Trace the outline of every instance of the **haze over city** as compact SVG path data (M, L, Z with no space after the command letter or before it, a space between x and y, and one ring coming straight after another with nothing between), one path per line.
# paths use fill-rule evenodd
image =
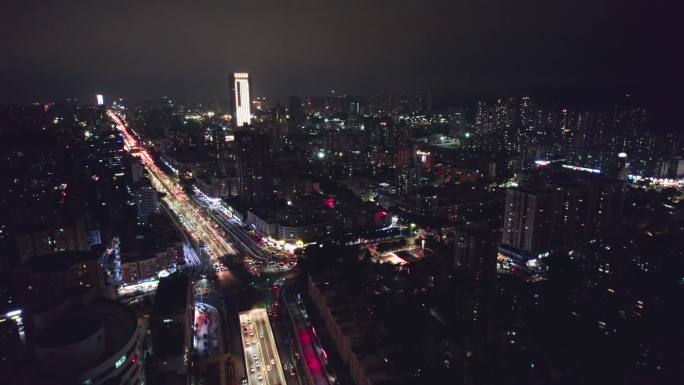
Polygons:
M255 79L255 93L268 96L323 95L334 89L343 94L370 95L379 92L405 92L419 87L456 95L496 95L539 90L641 88L653 91L659 87L682 87L683 53L672 45L683 32L675 12L669 12L668 3L612 0L600 2L497 1L477 2L449 1L265 1L160 2L121 1L105 3L13 1L5 2L0 20L0 53L0 101L31 101L49 98L83 97L95 90L112 95L141 98L162 95L177 97L214 97L224 94L228 69L251 72Z

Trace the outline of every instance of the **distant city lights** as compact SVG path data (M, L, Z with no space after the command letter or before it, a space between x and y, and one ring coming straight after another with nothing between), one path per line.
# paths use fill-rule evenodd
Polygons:
M601 173L601 170L599 169L590 168L572 165L564 165L566 164L562 165L563 168L570 169L574 171L579 171L592 173L599 174Z

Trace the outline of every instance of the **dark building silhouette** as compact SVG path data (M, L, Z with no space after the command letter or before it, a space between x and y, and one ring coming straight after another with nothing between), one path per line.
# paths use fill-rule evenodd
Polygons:
M303 109L303 102L301 97L297 96L290 96L288 110L289 114L289 129L291 133L296 133L304 121L305 115Z
M192 297L192 285L187 275L178 272L160 280L157 290L154 305L150 319L151 340L154 354L152 364L156 368L160 383L173 384L181 384L188 383L188 354L192 341L192 328L194 316L194 309Z
M270 150L270 145L268 135L256 131L252 128L237 131L235 135L236 149L236 164L239 183L239 191L238 196L243 203L250 206L260 206L266 203L272 194L273 187L273 182L271 173Z
M494 235L485 225L476 223L469 223L456 229L454 240L454 268L465 270L480 278L485 278L491 281L496 275L496 240Z

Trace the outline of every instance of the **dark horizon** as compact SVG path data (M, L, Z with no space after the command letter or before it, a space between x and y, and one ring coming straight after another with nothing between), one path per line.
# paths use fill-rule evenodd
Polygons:
M183 4L120 2L97 7L93 5L14 2L5 7L0 25L0 53L4 59L0 65L0 104L62 99L102 93L136 99L165 95L189 99L227 95L229 74L234 71L248 71L253 77L254 94L284 97L291 95L325 95L336 89L338 94L365 95L426 89L437 95L452 95L455 99L478 95L493 96L534 93L544 89L572 93L579 91L645 89L656 97L663 88L668 96L678 97L683 85L681 50L671 49L681 27L676 25L675 13L662 6L612 0L599 4L589 1L555 5L537 1L471 5L436 0L428 5L415 1L372 2L356 1L342 5L329 2L294 1L253 4L246 2L207 2L200 6Z

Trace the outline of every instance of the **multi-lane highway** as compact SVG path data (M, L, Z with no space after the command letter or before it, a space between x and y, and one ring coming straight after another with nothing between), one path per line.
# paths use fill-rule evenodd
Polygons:
M283 292L282 298L296 334L296 342L303 359L301 363L308 374L309 382L314 385L328 385L336 383L334 375L328 371L326 354L321 345L314 327L309 322L308 316L298 297L288 290L286 288Z
M122 116L111 110L107 112L122 134L124 141L124 149L141 161L153 186L164 194L162 198L164 207L173 218L177 226L181 227L210 258L214 269L221 284L238 281L221 261L221 257L227 255L236 255L236 251L227 239L233 240L246 255L263 261L284 258L261 247L229 216L222 212L219 207L203 204L200 194L196 194L200 201L188 196L177 181L169 176L159 168L144 145L127 126ZM266 310L262 308L239 313L240 325L247 377L250 385L286 385L280 358ZM214 336L217 332L218 319L213 309L204 304L198 304L198 316L195 320L196 330L195 350L202 355L212 355L216 349ZM197 256L191 253L190 258L185 262L193 265L198 264ZM279 261L284 266L295 265Z
M279 258L283 258L283 256L272 253L259 246L240 226L232 215L230 215L218 199L208 197L195 187L194 191L197 199L202 203L207 206L207 210L208 214L226 233L230 234L231 238L239 245L244 252L254 258L261 260L267 260Z
M266 311L264 308L241 312L239 316L244 354L248 380L250 385L285 385L286 383L280 359Z
M209 214L221 227L224 230L230 234L242 247L250 256L262 260L272 259L274 255L265 251L254 243L254 241L247 235L234 223L227 217L218 210L210 210Z
M232 255L236 253L233 247L223 238L209 218L205 216L197 205L185 193L178 182L167 176L162 170L158 168L148 151L140 141L134 136L126 125L122 117L110 110L108 114L124 137L124 149L134 156L140 159L143 165L148 172L149 179L157 190L164 193L163 202L181 224L186 232L192 236L197 243L202 243L213 264L219 279L229 279L230 273L220 261L220 257L226 255Z

